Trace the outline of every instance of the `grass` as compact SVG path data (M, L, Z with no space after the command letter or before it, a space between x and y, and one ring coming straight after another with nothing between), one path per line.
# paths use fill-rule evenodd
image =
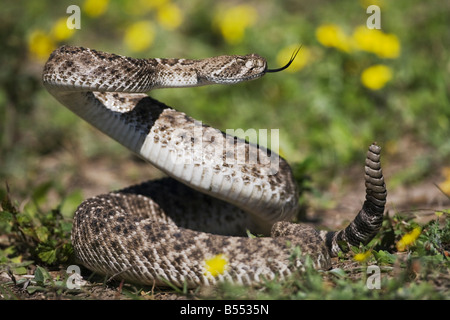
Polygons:
M219 86L174 90L156 90L152 96L216 128L280 128L280 151L292 165L299 184L306 194L301 201L321 210L332 205L326 195L344 183L359 185L349 173L354 166L359 166L366 147L375 139L383 148L383 164L390 196L403 187L408 189L432 181L437 184L446 179L442 172L450 167L450 115L448 66L450 62L448 23L450 5L446 3L411 1L385 2L381 4L382 32L396 36L400 45L398 57L387 58L369 50L343 50L342 43L332 46L325 46L315 34L319 28L331 24L350 39L357 28L366 23L365 2L341 1L336 3L281 1L254 1L242 6L225 1L211 2L198 1L167 1L173 6L135 9L124 1L111 2L104 8L87 8L82 5L81 28L70 35L54 27L67 18L66 7L73 3L44 1L13 2L3 5L0 14L0 40L5 44L0 53L0 195L3 202L0 214L0 271L16 275L18 283L0 284L0 294L8 298L23 298L15 289L27 282L37 289L30 296L45 293L44 297L66 295L76 297L64 284L66 267L71 264L72 252L70 241L71 218L76 207L86 197L143 181L142 175L154 178L160 175L65 109L47 93L40 83L40 75L49 50L63 44L79 45L137 57L176 57L199 58L223 54L242 54L256 52L267 58L270 68L276 68L287 60L280 55L287 47L303 45L298 58L304 59L304 64L294 73L285 72L266 76L260 80L233 86ZM176 293L190 297L305 299L327 298L448 299L448 210L448 199L444 197L444 208L436 209L425 200L400 209L412 215L418 207L443 213L426 224L421 223L422 232L419 238L405 253L396 253L395 243L419 223L417 218L406 221L395 216L387 220L375 246L370 248L370 259L363 264L347 259L338 260L334 272L321 273L311 270L305 275L295 275L285 284L272 282L260 290L224 285L213 292L186 292ZM382 64L390 69L393 77L378 90L371 90L361 81L361 76L369 67ZM381 290L366 290L365 266L373 263L382 266ZM161 294L153 292L125 285L123 289L130 298L149 298ZM36 279L23 278L31 269L39 270ZM145 21L145 36L135 29ZM131 48L127 39L134 36L137 45ZM450 192L442 188L435 192L441 196Z

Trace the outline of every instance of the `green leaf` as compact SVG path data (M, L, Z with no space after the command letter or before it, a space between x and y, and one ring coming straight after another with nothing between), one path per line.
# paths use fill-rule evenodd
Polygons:
M32 286L28 286L26 289L29 294L32 294L37 291L43 289L40 287Z
M0 221L11 222L13 219L13 214L7 211L0 211Z
M5 256L3 257L7 257L15 253L15 249L16 250L14 246L8 246L10 247L6 247L4 250L0 250L0 257Z
M52 278L48 271L46 269L39 266L38 265L35 271L34 278L37 283L41 285L44 285L47 281L52 280Z
M38 253L38 256L42 261L43 262L50 264L54 263L56 260L56 249L52 249L48 250L42 251Z
M246 229L247 237L253 239L253 238L257 238L257 236L251 233L250 230Z
M12 268L13 275L14 274L19 275L24 275L28 273L26 272L28 272L26 267L16 267Z
M46 242L48 238L50 233L47 227L43 226L40 226L36 228L35 232L37 237L40 242Z
M341 268L334 268L329 271L329 273L330 273L338 277L339 278L347 278L347 273Z
M11 268L14 274L20 275L24 275L28 273L28 271L27 267L33 263L33 261L29 260L18 262L14 262L23 259L20 257L16 257L12 259L11 258L12 265L11 263Z
M378 252L374 250L372 253L375 257L378 263L383 264L392 264L396 261L397 257L397 256L388 252L383 250L379 250Z
M17 223L21 226L25 226L31 224L31 220L29 216L23 213L18 213L16 216L17 220Z
M61 225L61 230L66 233L70 233L72 229L73 224L71 223L73 222L63 222L62 220L60 227Z
M33 238L35 237L35 230L33 228L29 227L25 227L21 228L22 231L25 235L30 237Z

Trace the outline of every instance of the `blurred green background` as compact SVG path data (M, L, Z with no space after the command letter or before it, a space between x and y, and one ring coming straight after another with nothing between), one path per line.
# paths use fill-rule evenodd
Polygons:
M150 93L153 97L202 121L224 131L229 128L280 129L280 153L301 172L313 176L317 186L323 186L356 166L360 171L367 146L375 140L384 147L384 169L390 172L390 187L418 182L434 174L442 174L450 165L450 80L449 29L450 3L439 1L306 1L290 0L268 1L141 0L135 1L21 1L3 2L0 15L0 182L7 181L11 190L20 200L46 193L46 201L58 203L69 194L76 194L75 203L87 196L157 176L155 172L115 142L99 133L67 110L51 97L42 86L40 77L43 66L51 51L64 43L136 57L169 57L202 58L216 55L258 53L266 58L271 69L286 63L294 49L303 46L292 67L281 73L267 75L259 80L232 86L211 86L198 88L157 90ZM365 11L373 3L381 8L381 30L369 30L365 23L371 15ZM66 23L71 14L65 12L69 5L78 5L81 10L79 30L68 30Z

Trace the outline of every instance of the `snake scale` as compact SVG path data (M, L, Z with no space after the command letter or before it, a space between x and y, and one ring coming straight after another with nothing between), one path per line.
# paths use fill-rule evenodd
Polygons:
M184 59L137 59L80 47L62 46L51 54L43 70L43 84L56 99L76 114L167 174L167 178L147 182L85 200L76 210L72 232L72 240L77 259L88 268L98 273L142 284L166 285L168 281L177 286L211 285L223 280L243 284L257 284L269 279L283 279L297 269L304 270L306 254L311 258L314 268L331 269L331 257L348 246L370 242L381 226L387 194L380 164L380 147L374 143L369 147L365 165L366 201L354 220L344 229L337 231L317 231L308 225L291 223L298 210L298 190L287 162L273 151L226 134L202 123L144 94L152 89L197 86L211 84L231 84L259 78L269 72L279 71L288 66L274 70L268 69L265 59L255 54L212 57L200 60ZM225 264L224 270L215 275L208 271L207 260L219 256L224 258ZM271 236L253 238L246 236L246 230ZM292 259L294 247L299 247L301 254Z

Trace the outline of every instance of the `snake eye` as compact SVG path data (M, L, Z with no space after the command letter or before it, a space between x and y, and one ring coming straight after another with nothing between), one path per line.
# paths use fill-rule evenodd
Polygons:
M253 67L254 66L254 62L252 60L248 60L245 64L245 66L249 69Z

